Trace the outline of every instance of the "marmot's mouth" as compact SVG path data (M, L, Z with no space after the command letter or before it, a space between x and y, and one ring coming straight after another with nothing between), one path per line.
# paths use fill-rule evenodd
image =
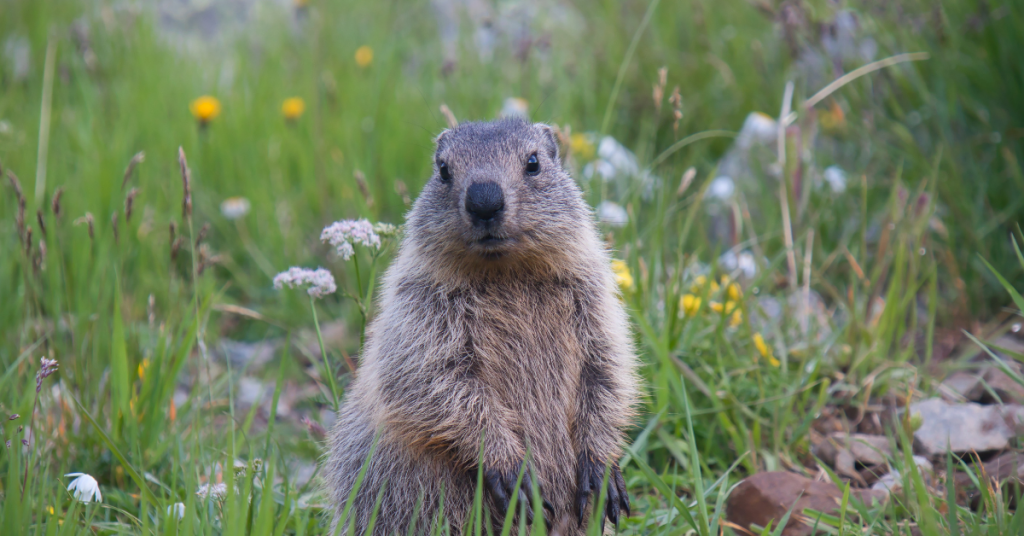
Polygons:
M500 244L504 242L506 239L489 234L477 241L479 244L485 246L495 246Z

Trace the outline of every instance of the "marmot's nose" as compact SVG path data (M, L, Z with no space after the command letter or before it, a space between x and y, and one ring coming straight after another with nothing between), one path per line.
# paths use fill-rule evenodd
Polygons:
M473 218L482 222L488 222L495 218L504 207L503 193L499 185L494 182L479 182L473 184L468 188L465 203L466 210Z

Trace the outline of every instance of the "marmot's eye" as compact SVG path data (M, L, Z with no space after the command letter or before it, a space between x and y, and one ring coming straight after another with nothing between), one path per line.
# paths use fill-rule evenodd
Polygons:
M535 152L534 154L530 155L527 161L526 168L526 173L529 175L537 175L540 171L540 163Z
M438 162L438 167L439 173L441 180L447 182L451 180L451 174L450 170L448 166L445 162L441 161L442 162Z

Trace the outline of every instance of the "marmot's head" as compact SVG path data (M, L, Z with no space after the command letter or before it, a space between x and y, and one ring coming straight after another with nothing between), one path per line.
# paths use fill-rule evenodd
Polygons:
M420 252L432 261L467 267L510 267L521 264L549 265L577 251L593 234L590 213L575 182L562 168L556 138L550 126L517 119L507 119L486 123L467 123L443 132L438 136L433 175L420 194L409 217L411 234Z

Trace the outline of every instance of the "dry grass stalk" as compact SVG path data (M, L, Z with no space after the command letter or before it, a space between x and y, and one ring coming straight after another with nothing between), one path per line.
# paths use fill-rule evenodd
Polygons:
M138 188L132 188L127 195L125 199L125 204L124 208L126 223L130 221L133 210L134 199L138 194Z
M38 243L37 255L34 257L33 261L34 267L37 272L45 270L45 265L46 261L47 251L45 240L40 239Z
M793 236L788 199L787 181L785 172L786 158L786 129L785 118L789 117L794 87L793 82L789 80L785 88L783 101L778 123L777 140L778 159L777 164L780 171L780 200L783 223L783 235L787 261L789 288L795 290L797 286L797 272L793 241Z
M206 222L201 228L196 238L195 242L195 246L199 247L202 242L206 237L211 227L209 222Z
M803 264L803 289L802 312L800 323L802 331L806 336L809 324L809 318L811 306L810 303L811 298L810 293L811 265L813 251L814 229L808 231L805 246Z
M458 126L458 122L450 109L446 104L442 103L439 109L444 116L446 120L447 124L449 128L454 128Z
M695 167L691 166L684 173L682 177L680 185L676 193L677 198L682 197L685 192L689 187L692 183L696 175L696 171Z
M32 248L32 240L33 230L31 226L28 226L25 231L24 244L24 249L27 256L31 256Z
M111 216L111 226L116 244L119 243L119 228L118 224L119 224L118 212L114 211Z
M179 163L183 186L183 196L182 209L184 218L190 218L192 213L191 180L191 175L183 148L179 146Z
M145 153L142 150L133 156L130 161L125 170L121 187L122 192L131 177L138 164L144 161L145 157Z

